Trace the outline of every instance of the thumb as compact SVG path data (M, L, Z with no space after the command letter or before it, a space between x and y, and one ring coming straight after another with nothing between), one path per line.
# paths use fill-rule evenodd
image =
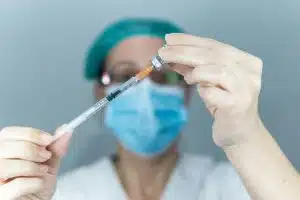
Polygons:
M50 165L48 166L56 171L58 170L60 163L60 162L63 157L67 152L69 144L72 134L71 132L66 132L65 134L56 140L47 147L48 150L52 152L52 158L47 161L47 165ZM57 130L56 132L58 132Z

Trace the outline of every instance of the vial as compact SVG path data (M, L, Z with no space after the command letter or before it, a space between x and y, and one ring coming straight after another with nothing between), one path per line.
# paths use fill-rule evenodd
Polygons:
M162 69L165 64L165 63L161 58L161 57L157 55L158 56L154 56L151 61L152 64L155 69L155 70L160 71Z

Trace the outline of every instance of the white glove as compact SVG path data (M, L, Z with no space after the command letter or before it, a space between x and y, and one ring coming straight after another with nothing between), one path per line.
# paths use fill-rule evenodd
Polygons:
M213 132L213 137L214 141L218 146L223 147L236 144L245 140L249 137L250 133L261 127L261 121L258 112L258 99L261 87L262 61L258 58L231 46L211 39L182 34L170 34L166 36L166 45L159 50L159 54L164 61L171 63L176 63L180 65L174 65L174 70L183 75L188 84L197 84L199 93L205 104L214 117Z
M50 200L54 192L55 188L57 171L58 171L60 161L62 157L66 152L71 133L67 134L57 140L52 145L53 136L36 129L24 127L8 127L3 129L0 133L0 194L1 200Z

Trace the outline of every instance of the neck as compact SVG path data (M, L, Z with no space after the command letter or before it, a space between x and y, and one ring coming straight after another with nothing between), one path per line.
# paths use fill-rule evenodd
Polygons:
M173 150L173 148L169 150L162 155L154 158L145 159L137 156L127 151L120 147L118 152L119 158L115 163L117 168L119 177L124 188L129 196L133 199L142 199L148 197L155 198L159 198L163 191L169 179L172 172L176 165L176 162L178 158L178 152Z

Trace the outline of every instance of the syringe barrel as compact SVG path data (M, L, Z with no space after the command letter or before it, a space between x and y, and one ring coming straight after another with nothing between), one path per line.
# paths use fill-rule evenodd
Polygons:
M78 116L66 125L67 126L71 129L75 129L76 128L81 124L88 119L94 114L103 108L109 101L108 102L107 98L103 98L84 112Z

